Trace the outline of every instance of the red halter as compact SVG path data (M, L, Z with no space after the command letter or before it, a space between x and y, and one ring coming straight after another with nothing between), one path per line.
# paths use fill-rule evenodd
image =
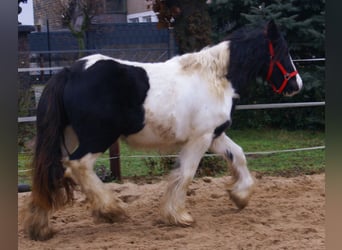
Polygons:
M296 70L290 73L287 72L283 66L279 61L280 60L274 60L274 49L272 44L270 40L269 42L269 46L270 58L271 59L268 72L267 75L266 80L271 86L274 92L281 94L284 89L286 86L289 80L290 79L298 74L298 70L297 72ZM284 80L279 88L279 90L270 80L273 70L275 64L276 65L282 73L284 77Z

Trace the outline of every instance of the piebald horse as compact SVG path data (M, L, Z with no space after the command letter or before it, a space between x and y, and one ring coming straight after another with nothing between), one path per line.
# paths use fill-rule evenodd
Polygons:
M168 183L161 202L160 217L165 223L186 226L195 222L185 206L187 188L192 181L201 158L208 151L221 155L226 160L232 174L232 182L229 186L229 196L239 209L246 207L256 182L248 170L243 150L224 133L230 126L234 100L257 76L265 79L276 93L291 96L299 92L302 87L302 81L294 65L288 50L287 44L274 21L269 22L254 30L243 28L236 31L225 40L216 45L207 47L198 52L184 54L159 63L144 63L121 60L98 54L87 56L78 60L71 66L63 69L49 80L42 94L37 110L37 133L33 164L32 192L29 198L26 210L24 228L32 240L45 240L51 238L54 233L49 221L52 212L72 200L73 188L77 183L91 204L92 214L98 221L113 222L126 216L120 201L97 176L93 170L96 159L120 138L133 147L152 149L168 149L176 147L180 150L177 166L169 176Z

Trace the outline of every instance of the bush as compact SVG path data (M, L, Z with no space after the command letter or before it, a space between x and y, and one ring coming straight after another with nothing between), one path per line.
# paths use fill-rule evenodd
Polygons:
M216 176L227 172L227 164L221 157L213 156L209 156L207 157L203 157L200 162L196 174L197 177L208 176ZM149 175L153 176L158 175L163 175L167 174L171 171L179 166L177 158L171 157L163 157L158 158L150 158L145 160L146 165L149 169Z
M97 176L104 182L109 182L113 181L113 179L111 175L111 170L106 167L107 166L101 165L96 165L94 168L94 170Z

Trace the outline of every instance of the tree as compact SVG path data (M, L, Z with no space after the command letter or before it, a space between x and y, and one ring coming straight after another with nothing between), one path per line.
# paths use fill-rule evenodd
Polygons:
M207 5L205 0L156 0L153 5L153 10L157 13L158 19L158 28L174 28L175 36L179 47L180 53L192 52L203 48L211 43L211 23Z
M212 24L212 37L215 42L221 41L226 35L232 32L238 28L246 24L246 19L242 18L241 13L249 12L250 8L255 4L256 0L212 0L209 6L209 13L211 18Z
M324 49L325 25L324 17L325 13L325 0L212 0L209 6L209 11L212 23L213 39L216 43L221 40L236 29L242 26L247 25L253 26L258 25L262 22L272 19L280 26L288 43L290 52L294 59L301 58L310 58L325 57L325 51ZM277 110L267 110L235 112L234 117L235 122L238 126L255 127L268 125L291 129L306 128L324 128L324 107L320 108L285 109L280 112ZM325 99L324 78L324 72L325 68L323 62L297 62L296 66L299 71L304 83L304 89L300 94L292 97L291 101L321 101ZM240 104L280 102L289 102L287 98L275 94L258 79L256 84L249 86L248 94L240 97Z
M60 7L57 11L61 14L63 24L67 26L70 30L73 35L77 38L78 44L80 50L84 50L86 46L85 45L86 33L89 29L93 18L99 11L102 1L98 0L59 0Z
M275 1L269 1L269 4L263 3L257 7L252 7L249 13L242 13L242 16L247 19L247 20L251 26L263 20L275 19L283 32L290 47L291 55L295 58L311 58L324 57L325 53L324 41L325 39L325 29L324 14L325 0L277 0ZM307 79L306 87L311 89L310 85L317 87L321 85L318 81L323 82L322 77L314 79ZM324 67L320 66L310 70L310 74L317 76L317 70L324 71ZM313 65L300 65L309 69ZM320 98L325 98L322 94ZM324 76L323 71L321 75Z
M324 13L325 1L319 0L278 0L274 1L262 2L258 7L252 7L248 13L242 13L242 16L252 25L263 20L275 19L284 32L287 39L291 45L291 49L296 55L300 55L301 57L322 56L324 55L324 44L325 30Z
M315 55L316 57L324 55L324 47L325 27L324 16L325 0L245 0L212 0L210 6L209 11L212 21L213 37L221 39L229 33L238 28L244 25L257 25L262 21L274 19L284 32L287 39L291 45L291 52L303 58Z

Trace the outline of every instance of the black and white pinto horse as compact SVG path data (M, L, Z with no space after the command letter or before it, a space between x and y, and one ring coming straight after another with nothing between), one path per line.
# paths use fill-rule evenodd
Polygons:
M200 160L206 151L222 155L230 167L233 181L228 188L230 197L240 210L246 206L255 185L255 181L248 169L242 148L233 142L224 132L230 126L233 101L249 82L260 76L268 81L275 92L290 96L299 92L302 87L302 81L291 59L286 42L274 22L270 21L258 29L250 30L242 29L235 32L225 41L197 52L185 54L160 63L143 63L120 60L99 54L91 55L80 59L69 68L65 68L51 78L42 94L37 111L37 134L33 166L32 191L25 214L25 229L33 240L46 240L54 235L49 220L52 212L72 200L73 186L78 184L90 203L93 216L100 221L113 222L124 217L125 213L121 202L95 174L93 168L96 159L118 139L122 139L132 146L151 149L168 149L176 147L180 150L177 166L169 176L168 184L161 201L161 216L165 223L180 225L190 225L195 221L185 207L186 191L194 176Z

